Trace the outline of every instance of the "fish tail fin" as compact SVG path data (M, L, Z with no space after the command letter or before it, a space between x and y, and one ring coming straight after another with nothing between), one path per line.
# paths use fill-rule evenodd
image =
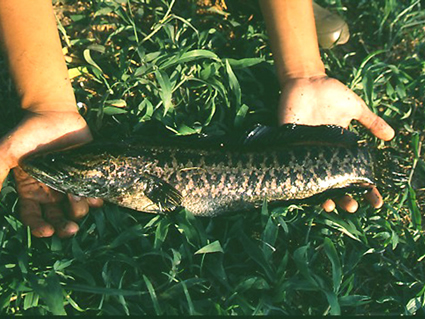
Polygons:
M391 148L386 148L377 151L375 155L375 175L378 182L378 186L383 192L400 194L400 191L408 187L410 192L414 192L414 198L421 211L425 212L425 153L421 154L420 152L416 155L416 159L412 160L410 155L403 151L397 151Z
M390 192L399 191L404 188L405 188L408 181L408 169L403 163L404 161L399 152L392 148L388 147L389 148L380 149L376 150L374 155L375 161L375 165L374 170L378 188L385 192Z
M413 190L415 191L416 195L416 199L419 206L423 210L425 210L425 155L423 155L422 158L418 158L411 174L410 175L410 184Z

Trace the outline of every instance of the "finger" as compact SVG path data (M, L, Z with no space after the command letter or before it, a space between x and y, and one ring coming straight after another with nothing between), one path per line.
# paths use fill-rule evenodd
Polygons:
M357 211L358 207L358 203L351 197L347 195L342 196L342 197L335 199L336 204L340 207L348 212L353 213Z
M335 208L336 206L334 201L330 199L328 199L323 203L321 204L323 205L321 205L324 210L329 213L330 212L332 212Z
M98 198L87 198L87 201L90 207L99 207L103 206L104 202L102 199Z
M32 234L36 237L48 237L52 236L55 231L53 226L48 223L43 219L41 209L39 203L33 200L20 198L18 205L18 213L23 224L29 227Z
M65 219L63 211L59 204L54 203L49 204L45 204L42 206L45 219L48 222L53 226L57 235L62 238L70 237L74 235L78 231L79 227L75 222L71 221Z
M69 205L69 216L72 220L76 220L80 219L86 215L88 213L89 209L89 205L87 199L77 196L69 194L68 193Z
M371 190L364 195L365 199L370 203L370 205L376 209L377 209L382 207L384 202L382 197L377 188L375 187L374 186Z
M375 114L365 105L363 109L363 112L357 120L368 129L369 129L371 133L375 135L378 138L387 141L391 140L395 136L395 132L393 128L388 124L382 118Z
M60 193L37 181L24 172L20 167L15 167L13 171L15 177L17 192L21 198L27 198L35 200L38 202L43 203L60 202L63 198L63 194Z
M28 174L23 171L21 167L18 166L13 169L13 170L15 178L16 181L19 182L25 181L28 177Z

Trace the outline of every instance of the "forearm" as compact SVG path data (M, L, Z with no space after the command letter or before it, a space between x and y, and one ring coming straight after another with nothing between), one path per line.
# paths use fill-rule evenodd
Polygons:
M271 46L278 75L281 84L292 78L306 78L325 75L325 68L321 60L317 38L313 11L312 0L260 0L260 5L265 19Z
M51 0L0 0L0 37L8 58L10 71L15 81L16 87L21 99L22 108L35 112L46 111L76 112L75 99L64 59L53 11Z

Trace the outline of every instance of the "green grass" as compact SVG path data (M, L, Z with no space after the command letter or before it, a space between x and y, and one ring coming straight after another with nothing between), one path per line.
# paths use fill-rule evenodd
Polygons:
M376 212L363 203L356 215L340 211L327 214L318 207L294 206L237 213L217 218L196 218L184 211L164 216L137 213L108 204L91 212L81 223L81 231L73 239L34 239L16 217L15 208L17 199L13 181L9 180L0 194L0 306L1 314L132 314L246 314L282 314L295 315L348 314L353 315L424 314L425 294L425 241L423 229L424 192L407 187L398 192L385 192L385 206ZM197 132L223 134L250 127L253 123L275 124L278 88L263 22L256 1L228 0L226 13L216 14L196 14L196 6L190 1L140 0L118 1L95 0L78 2L69 0L57 4L62 39L71 73L77 98L88 106L86 117L96 138L119 138L143 134L149 124L165 127L175 134L191 134ZM425 166L420 154L425 122L425 10L417 0L360 1L324 0L319 2L338 11L350 24L351 38L348 44L321 52L329 74L346 83L397 130L397 137L388 144L402 152L403 165L417 172ZM0 132L4 135L19 119L18 102L3 67L1 75ZM353 128L377 147L383 144L370 136L362 127L353 124Z

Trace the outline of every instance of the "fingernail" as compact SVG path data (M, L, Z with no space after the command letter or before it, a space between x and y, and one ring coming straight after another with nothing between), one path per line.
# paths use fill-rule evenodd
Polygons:
M46 237L50 237L53 235L54 231L54 230L51 226L49 227L45 226L41 226L32 229L31 232L35 237L41 238Z
M73 222L64 222L66 223L62 224L58 230L59 230L58 235L61 238L68 238L73 236L77 233L79 228L77 224Z
M99 201L101 200L98 198L90 197L92 198L87 198L87 200L90 206L98 206L100 205Z

